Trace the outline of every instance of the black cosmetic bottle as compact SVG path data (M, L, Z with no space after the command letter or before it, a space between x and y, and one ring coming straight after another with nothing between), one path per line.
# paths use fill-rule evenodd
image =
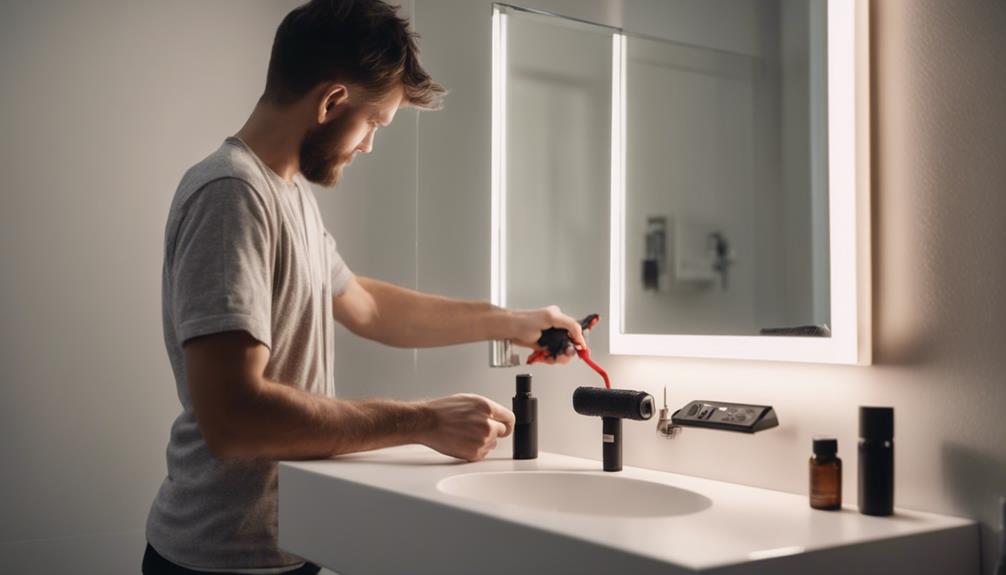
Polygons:
M894 504L894 415L892 407L860 407L860 437L858 449L858 501L861 514L884 516L893 514Z
M519 374L516 378L516 394L513 398L513 410L515 417L515 425L513 433L513 459L535 459L538 455L537 426L537 398L531 396L531 374Z

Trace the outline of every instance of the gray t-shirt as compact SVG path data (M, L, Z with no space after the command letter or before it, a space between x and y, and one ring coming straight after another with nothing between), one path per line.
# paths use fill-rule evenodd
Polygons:
M240 139L228 138L218 150L188 170L175 193L166 225L162 291L162 311L165 342L183 411L173 424L167 449L167 475L149 512L146 534L149 542L164 558L194 569L243 569L295 567L304 560L277 548L277 462L262 460L219 460L210 453L195 419L187 385L183 343L194 337L241 329L271 349L265 373L267 379L334 398L332 296L341 294L353 275L337 252L334 239L327 233L309 185L299 174L289 183L270 170Z

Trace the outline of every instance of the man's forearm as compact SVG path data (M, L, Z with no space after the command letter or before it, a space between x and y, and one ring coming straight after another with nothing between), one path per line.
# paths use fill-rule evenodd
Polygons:
M510 324L512 320L510 313L506 310L485 302L453 299L414 291L377 280L360 277L359 282L375 300L379 313L362 329L360 335L395 347L433 347L496 339L505 339L512 330Z
M329 457L337 455L418 442L433 426L432 413L420 404L386 400L339 400L316 395L286 385L264 380L254 392L235 399L228 430L217 444L218 455L225 457L279 459L304 459Z

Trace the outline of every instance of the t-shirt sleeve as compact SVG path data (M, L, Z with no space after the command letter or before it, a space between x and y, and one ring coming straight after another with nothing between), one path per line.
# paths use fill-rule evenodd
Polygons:
M337 250L336 242L330 233L326 230L324 234L328 259L330 263L329 270L333 296L339 296L344 292L353 274Z
M271 318L273 263L272 237L267 210L261 197L244 181L230 178L210 182L193 195L179 224L171 270L172 312L180 344L195 337L228 331L242 330L271 348Z

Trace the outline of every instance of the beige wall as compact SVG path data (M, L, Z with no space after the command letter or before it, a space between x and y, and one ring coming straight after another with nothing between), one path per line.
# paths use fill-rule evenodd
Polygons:
M262 91L273 32L293 1L237 0L159 2L120 0L85 2L0 2L0 175L0 367L0 573L138 573L146 513L165 472L164 454L170 423L180 409L161 334L160 286L163 228L169 202L182 173L239 128Z

